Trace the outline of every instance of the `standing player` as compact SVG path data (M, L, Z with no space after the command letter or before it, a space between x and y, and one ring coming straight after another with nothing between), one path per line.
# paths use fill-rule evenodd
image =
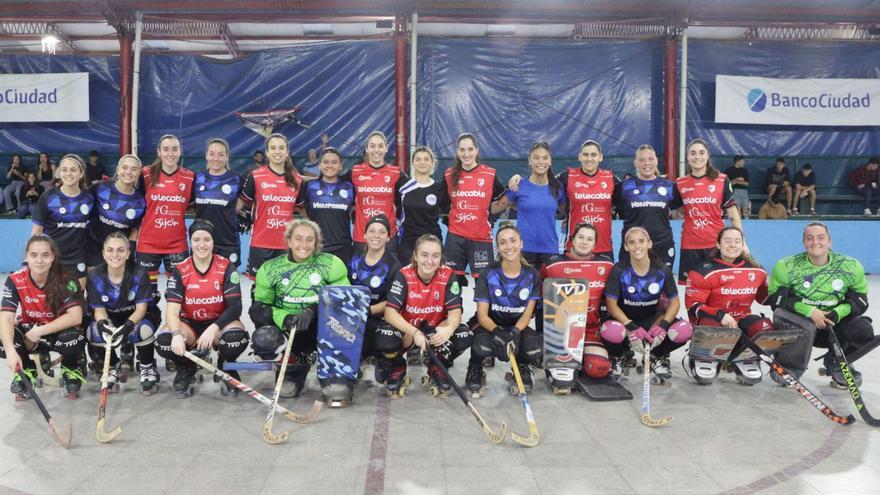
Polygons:
M213 237L214 227L209 221L195 220L188 229L193 254L173 268L166 288L166 326L156 334L157 351L160 355L175 362L177 371L173 385L178 398L187 398L197 370L196 364L184 357L184 351L196 348L200 351L209 352L213 347L219 351L218 368L222 369L222 362L235 362L247 347L249 341L248 334L240 320L242 306L238 272L229 260L214 253ZM230 391L237 395L237 389L225 384L224 396ZM237 372L228 372L238 380Z
M870 342L874 334L871 319L863 315L868 310L867 282L862 264L856 259L831 251L831 236L828 227L821 223L810 223L804 228L803 241L805 252L783 258L774 266L769 287L771 307L784 309L807 319L802 326L806 335L778 352L777 361L793 374L800 377L806 369L809 362L812 346L827 347L828 343L826 331L833 326L844 353L849 355ZM828 352L824 358L824 366L837 384L847 387L834 352ZM849 366L858 386L862 383L861 373ZM777 383L784 384L783 379L771 371L771 376Z
M395 256L387 251L386 247L390 240L390 222L385 216L380 214L369 220L366 227L365 237L366 241L366 249L363 253L355 254L349 264L349 278L352 284L366 287L370 292L371 299L370 310L366 324L362 356L372 355L375 345L376 331L380 325L384 323L383 317L386 304L388 289L391 284L391 280L401 267Z
M658 175L656 151L649 145L640 145L635 156L636 176L625 180L621 184L621 188L617 206L623 221L623 233L629 232L632 227L639 226L647 230L658 260L670 268L674 265L675 247L669 220L670 204L674 202L675 190L672 182ZM627 250L621 245L619 256L619 260L627 260L629 255Z
M194 196L196 218L210 221L214 227L214 252L230 260L237 268L240 264L241 249L236 208L242 180L238 174L229 169L229 144L222 138L210 138L206 152L207 169L195 175Z
M52 238L61 253L60 262L78 281L81 289L85 284L86 278L85 248L86 231L93 206L93 199L85 184L85 165L78 155L68 154L61 159L59 166L61 177L61 186L45 192L38 201L33 214L31 236L44 233Z
M619 377L623 367L623 356L621 355L611 363L601 331L601 323L605 316L604 293L607 281L614 265L610 257L594 252L595 247L599 245L599 234L596 227L588 223L582 223L574 228L569 243L571 247L567 254L553 260L541 273L546 278L568 278L587 279L589 283L589 298L584 341L583 370L586 375L593 378L602 378L613 372L615 377ZM554 383L554 378L547 369L547 375L553 387L570 388L570 383Z
M413 176L400 190L400 214L398 220L399 228L398 232L399 244L397 255L398 259L402 265L409 264L412 258L413 247L416 240L423 235L430 234L442 238L439 222L440 208L439 202L444 183L435 181L433 177L437 162L435 155L431 149L425 146L421 146L416 148L412 155L411 163Z
M186 211L192 200L194 173L179 164L182 151L180 139L173 135L167 134L160 137L157 149L158 158L149 166L143 168L142 175L143 188L146 205L146 212L138 232L136 260L137 264L148 271L152 284L154 300L153 305L157 307L161 296L158 290L158 272L161 264L166 272L185 259L188 253L187 248L185 218Z
M542 352L542 336L529 326L537 304L541 299L542 282L538 270L528 264L522 255L523 239L515 226L507 224L499 228L496 234L498 257L497 263L484 270L476 282L474 300L477 305L476 315L468 324L474 335L471 355L466 376L466 387L473 394L478 393L485 383L483 364L484 358L495 357L502 361L508 361L507 344L512 341L516 350L516 359L525 390L529 392L532 387L532 375L530 365L539 365Z
M497 176L495 169L480 163L479 152L475 135L464 133L458 136L455 160L452 167L446 170L444 176L445 187L441 190L441 209L448 212L448 230L443 250L448 264L458 277L461 286L466 284L465 270L469 265L473 277L488 266L493 254L490 215L500 213L504 208L500 201L505 191Z
M342 157L338 149L327 147L321 156L319 167L320 174L317 180L312 180L304 184L300 191L298 203L304 203L307 216L318 224L324 237L323 252L335 255L345 263L351 259L352 251L351 220L355 196L352 182L341 179Z
M249 173L240 192L237 210L254 211L253 224L247 272L250 276L254 276L265 261L285 253L286 247L284 233L288 223L292 220L295 209L301 204L297 198L303 181L293 164L290 155L287 139L284 135L276 133L269 136L266 141L266 148L269 164L258 168Z
M87 234L86 257L86 264L89 269L96 267L105 261L103 255L104 241L111 232L122 232L130 242L131 254L133 255L140 224L145 213L146 203L142 192L137 189L138 180L141 175L141 161L136 155L124 155L119 159L114 177L110 181L102 182L92 188L94 204Z
M25 248L25 257L27 265L7 277L0 306L0 341L7 366L14 373L21 368L35 386L35 364L28 355L32 352L47 353L52 349L61 355L62 384L71 400L77 398L82 384L85 380L85 371L79 365L86 343L81 327L83 312L76 281L65 275L57 245L46 235L39 234L30 237ZM19 375L15 374L10 389L16 396L16 400L27 399L24 386L20 381ZM20 307L21 312L17 321L15 316Z
M695 139L688 144L686 153L690 174L679 178L675 182L676 196L673 206L683 205L684 220L681 241L681 254L678 279L680 283L685 283L689 272L710 259L712 250L716 248L716 239L718 234L724 227L723 213L726 211L732 225L742 231L742 224L731 186L725 174L721 174L712 165L707 145L702 139Z
M302 391L317 348L317 311L320 287L327 285L349 285L346 267L336 256L322 252L323 239L320 228L315 222L305 219L295 219L287 225L283 239L287 242L288 250L285 254L266 261L257 273L253 301L249 313L256 328L252 336L254 354L265 360L278 360L292 329L296 327L281 397L296 397Z
M136 347L140 369L140 383L144 394L149 395L154 392L159 379L154 356L154 334L161 321L161 316L155 307L147 308L151 300L151 287L148 273L144 269L133 264L128 236L118 230L109 234L104 241L102 254L105 262L88 273L87 298L93 317L88 329L88 340L93 361L101 365L105 354L104 350L116 328L123 327L108 345L115 347L125 342ZM123 378L122 362L114 351L111 355L111 367L108 378L108 388L112 389Z
M680 305L676 283L670 268L656 259L652 251L652 242L648 231L641 227L632 227L624 234L623 247L629 255L615 264L607 281L605 291L606 305L610 319L603 324L602 336L608 343L612 355L616 357L623 356L627 347L623 337L628 336L631 346L638 351L643 347L643 341L651 344L652 372L660 382L671 379L669 355L672 351L684 345L691 337L692 325L676 318Z
M620 181L612 172L599 168L604 156L598 141L588 140L581 145L579 155L580 167L572 167L563 171L556 177L566 197L568 206L567 222L568 242L564 251L571 249L571 240L578 226L587 223L595 227L597 236L595 249L596 255L603 255L613 260L613 251L611 229L612 208L616 201L615 195L619 193ZM520 177L515 175L509 181L511 190L517 190Z
M530 178L519 183L516 191L508 190L500 203L506 207L508 203L517 208L517 229L522 232L523 248L523 257L528 264L538 268L545 266L550 258L559 254L558 229L556 225L556 214L565 201L565 193L557 179L553 176L550 145L544 141L533 144L529 152Z
M450 267L443 265L441 241L432 235L425 235L416 240L412 262L396 274L389 291L384 316L387 323L377 330L375 344L378 361L375 369L377 383L383 383L391 396L403 395L401 388L405 382L407 363L403 356L414 344L423 350L429 344L447 369L453 364L454 359L470 346L472 337L467 327L461 324L461 290ZM432 362L428 366L428 376L438 391L442 393L451 387L448 377L439 366Z
M693 325L739 328L753 339L761 332L773 330L772 322L762 316L750 313L753 302L765 305L767 297L767 274L760 265L753 261L745 249L743 232L738 227L725 227L717 235L716 247L711 254L711 259L692 270L688 276L685 297L689 318ZM711 383L721 366L721 362L696 360L689 358L689 365L694 378L701 384ZM759 361L734 361L737 379L740 383L752 385L760 382L762 376Z
M353 233L354 241L353 252L362 252L365 247L364 233L367 220L381 213L391 220L392 240L388 246L389 252L397 253L397 210L399 206L400 189L410 179L397 166L384 164L387 151L387 140L382 132L372 131L365 142L365 162L354 166L341 180L353 183L355 194L355 207Z

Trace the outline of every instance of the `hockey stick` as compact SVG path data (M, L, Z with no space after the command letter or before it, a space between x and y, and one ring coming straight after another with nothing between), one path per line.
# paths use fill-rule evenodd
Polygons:
M122 430L120 425L108 433L104 431L106 407L108 394L108 383L113 339L124 326L120 326L115 329L110 337L105 339L105 347L103 367L101 379L101 387L96 430L96 437L99 442L104 443L108 443L117 437Z
M273 401L250 387L244 384L227 373L188 351L185 351L184 355L193 362L222 379L225 382L245 393L267 406L273 407ZM319 401L314 401L313 405L310 411L304 415L300 415L293 412L276 403L274 404L274 408L285 416L288 420L298 423L311 423L317 418L324 404Z
M644 425L651 427L657 427L669 424L672 420L672 416L667 416L663 418L657 419L652 418L650 414L650 379L651 375L650 360L651 344L644 344L644 380L641 413L641 420Z
M262 429L262 435L265 442L273 445L285 442L288 438L288 432L283 432L277 435L272 432L274 416L280 395L290 354L292 349L292 344L296 331L296 325L293 325L290 330L278 377L274 391L271 405Z
M32 359L35 361L37 373L38 376L44 385L56 387L60 387L60 379L56 376L51 376L47 374L43 369L41 361L40 353L36 353L32 355ZM54 364L54 362L50 361L50 366Z
M451 385L457 394L465 404L471 413L479 423L484 433L491 443L496 444L502 443L507 433L507 427L506 423L502 422L500 428L500 433L496 433L490 428L488 424L481 416L469 400L464 392L453 378L448 372L447 368L443 364L436 355L429 343L426 347L426 351L430 360L434 362L442 370L449 380Z
M748 336L746 332L742 332L742 342L751 350L778 375L784 379L788 385L796 390L815 407L830 420L836 423L847 425L855 422L855 418L851 415L844 417L837 414L827 405L808 389L796 378L790 373L770 355L759 346Z
M513 342L509 342L506 349L518 391L518 395L524 407L529 430L529 437L523 437L511 430L511 439L518 444L528 447L532 447L537 446L540 440L536 422L529 403L527 397L515 357Z
M72 436L72 423L69 422L66 432L62 434L58 429L54 421L41 400L33 388L29 378L20 367L16 371L24 386L28 393L34 400L48 424L52 435L60 445L66 449L70 447Z
M841 347L833 325L828 325L826 329L829 343L839 362L840 369L846 381L851 396L862 419L869 425L873 427L880 426L880 419L874 418L868 411L862 399L861 395L850 368L849 363Z

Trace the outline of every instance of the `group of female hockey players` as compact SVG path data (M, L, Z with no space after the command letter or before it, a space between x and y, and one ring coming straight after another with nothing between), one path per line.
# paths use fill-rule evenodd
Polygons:
M388 143L381 132L371 132L364 145L364 162L343 173L341 153L332 147L322 150L317 178L303 178L293 166L286 137L275 133L266 140L267 163L242 178L229 169L229 145L221 138L208 141L205 170L196 174L180 165L181 139L170 134L160 137L156 161L145 167L134 154L121 157L112 178L89 189L84 186L85 164L74 154L60 160L61 185L42 194L36 207L23 267L7 277L0 309L0 338L8 367L36 380L35 355L49 370L49 350L61 355L60 380L71 398L76 397L86 376L86 352L100 366L108 344L122 353L110 352L109 388L115 388L136 354L141 385L146 394L156 390L159 379L154 350L177 370L172 386L180 398L188 396L197 366L185 353L216 350L220 364L238 361L248 349L260 360L277 362L295 328L282 397L301 393L316 352L319 287L330 285L362 285L371 293L363 355L376 357L375 378L397 396L407 382L407 351L430 346L441 365L430 362L427 376L438 391L451 388L446 370L458 356L470 349L465 384L477 396L485 382L484 364L492 358L506 361L511 342L526 390L532 388L532 371L542 360L542 277L590 280L581 374L596 379L619 375L634 351L651 353L653 373L660 381L671 378L669 354L689 341L695 325L738 328L751 338L774 327L771 320L753 312L753 302L798 315L806 332L799 354L788 348L778 356L798 377L806 368L802 350L824 341L821 331L835 325L846 353L872 342L873 330L867 317L867 287L860 262L829 250L832 240L827 226L813 223L804 230L805 253L780 260L770 276L750 256L728 178L713 168L707 144L698 138L687 146L688 175L672 181L659 174L655 149L645 144L635 152L635 175L622 181L600 166L604 158L600 144L590 139L579 147L579 165L554 173L550 145L540 141L529 150L529 177L514 176L505 188L492 167L481 162L476 136L462 133L457 140L453 165L435 179L436 156L428 147L417 147L412 156L412 176L385 161ZM238 268L241 263L240 231L252 230L246 272L255 280L250 305L243 304ZM670 271L676 255L669 215L679 207L684 215L678 278ZM700 383L709 383L720 366L691 358L687 367ZM757 383L762 375L759 363L746 360L734 366L741 383ZM461 297L468 270L474 282L475 315L465 315ZM615 264L610 224L614 211L623 219L622 243ZM509 208L517 209L517 226L502 223L493 236L492 216ZM158 272L162 264L168 274L164 312L159 310ZM556 223L557 211L567 218L563 255ZM10 388L20 399L28 395L17 373ZM686 283L684 320L677 282ZM246 307L254 328L249 330L241 319ZM834 354L827 354L825 368L835 370ZM191 209L196 218L187 229L184 216ZM553 387L572 387L549 375ZM441 216L447 227L442 238Z

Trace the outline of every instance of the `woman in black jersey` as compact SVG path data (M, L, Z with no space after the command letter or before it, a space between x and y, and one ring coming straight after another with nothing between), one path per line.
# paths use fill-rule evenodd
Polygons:
M412 167L412 177L399 189L401 208L398 221L399 227L398 233L399 245L397 256L402 265L408 264L411 260L415 241L423 235L430 234L442 238L439 222L440 208L439 200L443 186L442 182L435 181L433 177L437 161L434 153L429 147L421 146L416 148L412 155L411 161Z
M90 192L85 189L85 164L78 155L68 154L63 157L59 164L61 185L44 193L40 198L33 214L31 235L46 233L55 242L61 254L61 262L79 282L80 287L84 287L86 280L85 246L86 242L86 232L93 206L93 198Z
M205 170L197 173L195 177L194 190L196 218L210 221L214 227L214 252L230 260L237 268L240 264L241 250L236 205L243 178L229 169L229 144L222 138L211 138L208 142L205 158L207 166Z
M114 176L108 181L100 183L92 188L94 206L87 233L86 264L90 270L104 262L103 251L104 241L111 232L120 232L130 240L130 248L133 255L139 227L145 212L146 205L143 193L136 188L141 175L142 163L137 156L128 154L121 157L118 162Z
M319 162L319 177L306 183L300 189L298 203L304 203L307 217L319 224L324 240L323 252L335 255L347 265L352 258L352 240L351 229L354 198L354 188L352 183L342 177L342 155L337 149L329 147L324 149Z
M38 160L36 172L39 183L43 186L44 190L48 190L55 186L55 164L51 162L48 154L44 152L40 152L38 156Z
M149 273L144 269L134 265L128 236L120 231L113 231L104 240L102 254L104 262L88 273L87 299L93 318L87 333L92 357L95 363L102 363L108 339L112 347L119 347L124 341L136 347L140 367L140 382L144 395L150 395L155 391L159 378L156 368L154 353L154 334L162 318L157 309L147 307L152 300ZM127 381L127 377L122 367L123 363L113 351L111 357L111 367L108 378L108 389L118 392L118 383ZM113 333L121 326L120 332Z

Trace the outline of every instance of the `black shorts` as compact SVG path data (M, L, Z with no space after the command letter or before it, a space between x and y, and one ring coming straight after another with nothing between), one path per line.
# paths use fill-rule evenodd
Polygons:
M158 273L160 265L164 265L164 269L166 273L170 273L171 269L188 257L188 251L184 251L179 253L158 254L152 253L145 253L137 252L135 258L136 264L144 268L152 275Z
M78 279L87 276L87 272L85 260L75 262L62 262L62 266L63 266L65 270L70 276Z
M559 254L541 253L535 253L523 251L521 254L528 264L535 268L539 270L549 264L551 258Z
M678 278L680 283L685 283L687 280L689 272L696 269L705 262L710 260L712 251L715 249L711 248L708 249L681 249L680 256L680 262Z
M192 329L195 336L197 340L211 324L215 323L215 321L196 321L190 320L180 317L180 321L185 324Z
M478 241L466 239L451 233L447 233L446 243L442 249L446 258L446 264L452 268L456 274L463 275L465 272L465 268L469 265L472 276L477 276L478 272L486 268L492 260L493 254L493 246L491 241Z
M343 244L345 245L338 246L334 248L328 248L326 247L321 251L325 253L331 254L337 257L348 267L348 266L353 254L353 248L351 244Z
M86 240L85 255L86 266L89 268L94 268L104 263L102 252L102 248L90 240Z
M241 261L241 251L240 247L223 247L215 246L213 252L230 260L236 267L236 268L240 267Z
M255 277L262 264L273 258L286 254L287 250L285 249L271 249L251 247L250 250L247 269L247 274L253 277Z

